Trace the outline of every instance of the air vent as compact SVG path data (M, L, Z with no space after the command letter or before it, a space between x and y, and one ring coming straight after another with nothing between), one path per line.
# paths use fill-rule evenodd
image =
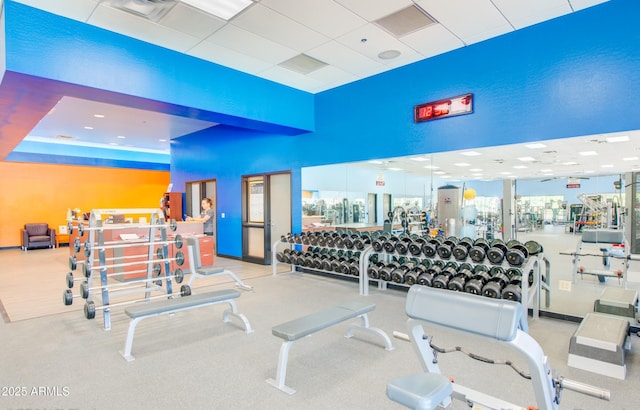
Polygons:
M437 23L435 19L434 19L421 9L415 5L413 5L399 11L377 20L373 22L396 37L401 37L422 29Z
M283 67L298 73L305 75L315 71L327 65L327 64L321 61L309 56L305 54L300 54L279 64L279 66Z
M127 12L133 14L143 17L152 21L157 22L164 16L177 4L178 0L102 0L103 3Z

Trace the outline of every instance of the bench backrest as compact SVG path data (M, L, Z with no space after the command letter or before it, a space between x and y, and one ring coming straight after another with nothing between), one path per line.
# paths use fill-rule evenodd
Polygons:
M187 237L187 246L191 248L193 252L190 253L191 263L194 270L200 269L202 267L200 250L198 238L191 237Z
M528 332L527 322L521 304L513 301L491 298L460 292L456 292L418 285L414 285L409 290L406 302L406 313L410 318L493 338L503 341L510 341L515 338L518 329Z

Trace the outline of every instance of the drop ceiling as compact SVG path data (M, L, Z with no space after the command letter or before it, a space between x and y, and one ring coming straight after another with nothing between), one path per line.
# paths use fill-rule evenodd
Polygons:
M113 7L113 0L14 0L20 3L138 39L311 93L316 93L479 42L599 4L604 0L531 0L515 2L511 0L385 0L258 0L228 21L215 17L177 0L146 0L152 3L173 2L167 14L156 21ZM538 151L519 145L476 150L480 155L471 157L455 152L434 155L423 161L394 158L380 164L366 164L381 169L397 168L413 173L443 172L450 180L525 177L552 178L558 176L612 173L640 169L640 160L619 161L621 151L631 159L639 152L637 133L629 132L630 141L624 146L600 142L607 136L589 136L568 140L546 141L547 147ZM57 105L25 139L30 140L168 153L170 139L213 126L217 124L65 97ZM600 156L588 158L581 156L577 152L595 150ZM516 158L531 156L533 161L521 161ZM430 163L441 168L437 169L423 168ZM616 169L604 168L612 162ZM572 161L579 165L562 165Z

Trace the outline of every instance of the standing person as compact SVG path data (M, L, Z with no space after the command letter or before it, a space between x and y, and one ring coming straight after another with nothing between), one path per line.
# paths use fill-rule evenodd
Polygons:
M204 198L201 202L202 211L200 217L197 218L189 217L186 218L187 221L198 221L203 222L204 226L204 234L210 236L214 235L213 229L214 230L213 224L215 215L213 208L212 210L213 202L210 198Z

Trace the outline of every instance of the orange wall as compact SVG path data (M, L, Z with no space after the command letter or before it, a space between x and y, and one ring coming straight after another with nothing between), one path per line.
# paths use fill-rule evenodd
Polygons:
M25 223L45 222L57 230L59 225L66 225L66 215L68 209L80 208L83 212L89 212L93 209L106 208L159 208L160 200L170 181L170 173L166 171L157 171L47 164L0 162L0 248L4 247L21 246L20 231Z

